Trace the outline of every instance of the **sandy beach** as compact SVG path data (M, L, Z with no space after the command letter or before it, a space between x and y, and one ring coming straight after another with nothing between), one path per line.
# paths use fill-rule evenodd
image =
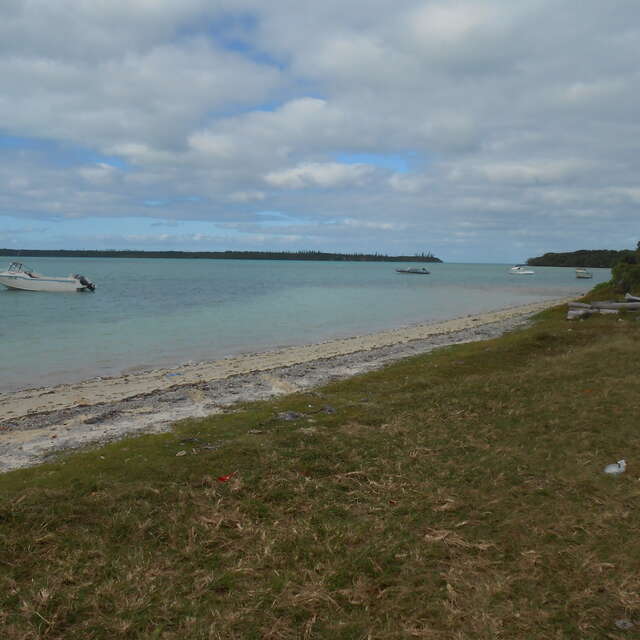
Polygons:
M401 358L427 352L440 346L495 337L524 323L536 312L566 302L573 298L562 298L509 308L434 324L418 325L366 335L207 362L188 364L174 369L160 369L108 378L95 378L79 383L19 391L0 395L0 472L40 463L58 452L114 440L132 434L167 431L175 421L189 417L201 417L226 410L236 402L266 399L275 396L309 389L327 382L369 371Z

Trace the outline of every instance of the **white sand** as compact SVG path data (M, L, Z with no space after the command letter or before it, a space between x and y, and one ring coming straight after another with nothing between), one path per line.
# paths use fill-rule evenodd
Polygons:
M536 312L569 301L564 298L545 301L452 320L385 331L373 334L183 366L38 389L30 389L0 395L0 471L35 464L51 453L92 443L108 441L130 433L168 430L177 419L212 414L238 401L261 399L309 388L333 379L342 378L379 367L388 362L446 344L481 339L498 335Z

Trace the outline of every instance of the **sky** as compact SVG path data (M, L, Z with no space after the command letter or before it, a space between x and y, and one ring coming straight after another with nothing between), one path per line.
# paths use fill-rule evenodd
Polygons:
M640 3L636 0L393 0L301 0L1 0L0 15L0 248L34 248L185 250L310 250L410 255L429 250L447 262L519 262L548 251L635 247L640 235Z

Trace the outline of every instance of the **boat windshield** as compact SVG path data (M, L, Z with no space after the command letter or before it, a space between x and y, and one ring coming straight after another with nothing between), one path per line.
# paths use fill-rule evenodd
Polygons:
M17 262L12 262L9 267L8 271L12 273L24 273L31 276L34 272L30 268L26 267L23 263Z

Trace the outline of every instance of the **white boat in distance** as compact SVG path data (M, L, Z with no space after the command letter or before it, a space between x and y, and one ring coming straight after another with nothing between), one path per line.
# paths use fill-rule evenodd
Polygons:
M0 283L9 289L31 291L58 292L95 291L95 285L89 280L82 275L77 274L66 277L56 277L46 276L35 272L19 262L12 262L7 270L0 272Z
M527 265L515 265L510 268L509 273L516 275L533 275L535 272L532 270L526 268Z
M407 267L409 268L397 269L396 268L396 272L400 273L413 274L429 274L430 272L424 267Z
M583 279L589 279L593 277L593 275L590 271L583 267L580 267L575 269L576 278Z

